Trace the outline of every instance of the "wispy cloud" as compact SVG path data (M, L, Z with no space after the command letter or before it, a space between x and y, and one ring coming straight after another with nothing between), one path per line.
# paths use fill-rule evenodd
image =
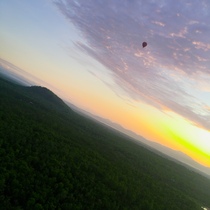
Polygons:
M209 79L210 73L210 21L210 2L206 0L199 1L195 0L178 1L167 0L153 1L129 0L115 1L109 0L103 1L85 0L87 1L69 0L56 0L55 3L67 19L71 21L81 33L84 39L84 43L80 42L74 43L78 48L102 64L112 73L114 82L121 87L131 97L136 100L141 100L162 110L170 110L181 115L196 125L210 130L210 113L208 108L210 103L198 96L204 91L209 91L209 85L206 83L202 85L206 75ZM148 46L142 50L141 44L144 41L148 41ZM191 90L197 86L196 94Z

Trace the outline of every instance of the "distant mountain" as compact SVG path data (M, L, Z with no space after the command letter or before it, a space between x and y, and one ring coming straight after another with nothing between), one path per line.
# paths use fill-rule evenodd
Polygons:
M176 162L190 168L190 169L202 174L209 178L210 178L210 168L201 165L188 156L183 153L179 151L174 150L162 145L152 141L150 141L139 135L127 129L126 129L120 125L109 120L110 119L105 119L101 117L97 116L79 108L72 104L73 103L66 102L67 105L77 112L86 116L88 116L93 119L120 132L124 134L133 141L140 145L145 147L154 152L167 158L171 159Z
M31 86L29 85L35 84L31 81L30 81L23 76L22 77L19 73L18 75L18 70L16 69L19 69L8 62L2 59L0 59L0 76L6 79L21 85ZM11 68L12 67L14 68Z
M36 85L40 85L40 84L45 86L50 87L50 85L38 78L20 68L5 60L1 58L0 59L0 75L7 79L19 84L27 86Z

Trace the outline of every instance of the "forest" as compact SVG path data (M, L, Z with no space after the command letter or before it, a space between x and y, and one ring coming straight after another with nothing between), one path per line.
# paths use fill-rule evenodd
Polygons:
M146 210L201 210L201 206L210 206L210 180L188 168L153 152L142 146L138 145L116 131L83 116L70 109L63 101L47 88L35 86L28 87L17 84L0 76L0 209L9 210L20 210L24 209L45 210L93 209L122 210Z

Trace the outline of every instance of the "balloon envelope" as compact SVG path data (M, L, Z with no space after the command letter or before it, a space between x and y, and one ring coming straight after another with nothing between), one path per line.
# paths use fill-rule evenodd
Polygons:
M147 46L147 42L143 42L142 45L143 48Z

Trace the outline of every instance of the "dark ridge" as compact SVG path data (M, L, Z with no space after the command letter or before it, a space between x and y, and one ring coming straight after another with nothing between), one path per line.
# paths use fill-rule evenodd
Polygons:
M62 99L61 99L50 90L45 87L37 86L32 86L30 87L26 87L25 90L28 97L29 97L35 101L39 101L40 104L43 104L49 108L54 109L61 112L66 113L70 111L70 108L66 105Z

